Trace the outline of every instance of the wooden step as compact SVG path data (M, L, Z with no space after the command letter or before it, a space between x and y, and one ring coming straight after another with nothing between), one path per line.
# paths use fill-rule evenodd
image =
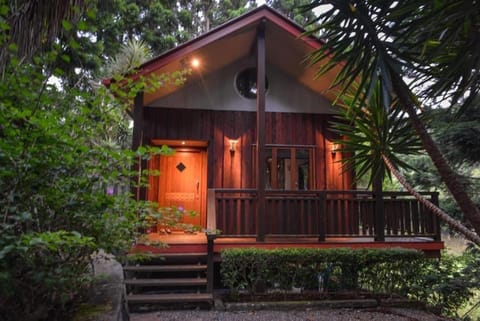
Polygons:
M192 252L189 252L185 253L165 253L151 254L146 256L153 258L151 259L159 259L166 258L164 259L173 258L206 258L207 254L207 253L202 252L198 252L190 253ZM133 254L128 254L127 257L134 257L137 255Z
M201 271L206 271L207 265L190 264L188 265L146 265L132 266L128 266L124 267L124 271L131 272L167 272L174 271L178 272Z
M161 279L125 279L125 285L136 286L146 287L155 286L203 286L207 284L207 278L163 278Z
M186 293L178 294L172 293L174 294L150 294L152 295L144 294L133 294L127 296L127 302L133 304L153 304L157 303L159 304L164 303L201 302L213 302L213 295L209 293Z
M206 257L207 255L207 253L166 253L162 254L159 254L160 257L170 258L185 257Z

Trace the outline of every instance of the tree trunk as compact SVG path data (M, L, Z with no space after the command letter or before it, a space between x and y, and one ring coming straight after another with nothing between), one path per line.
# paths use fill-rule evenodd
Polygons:
M421 203L429 209L443 221L447 223L452 229L464 235L468 239L480 247L480 237L474 232L465 226L460 222L456 220L434 204L415 191L412 186L408 184L405 179L396 169L385 155L382 155L385 164L390 171L398 180L403 187L410 193Z
M460 181L457 175L449 165L418 116L414 101L407 86L398 74L390 70L393 88L399 99L404 109L408 114L413 127L419 136L425 149L432 160L446 186L460 208L465 217L477 232L480 231L480 210L468 195L465 187Z

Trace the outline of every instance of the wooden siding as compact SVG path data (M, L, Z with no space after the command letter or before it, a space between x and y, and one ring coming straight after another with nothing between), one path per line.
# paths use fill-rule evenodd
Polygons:
M254 188L254 179L253 148L256 138L256 131L255 126L256 112L234 111L222 111L156 108L145 107L144 143L148 143L153 139L198 140L208 141L208 177L207 184L209 188ZM352 174L341 174L339 160L341 156L339 152L334 156L330 154L328 139L332 139L333 135L327 131L328 123L332 115L292 113L271 113L267 112L265 133L266 137L266 144L297 145L315 145L315 189L321 190L330 189L342 190L351 188ZM239 139L235 153L229 150L229 139Z

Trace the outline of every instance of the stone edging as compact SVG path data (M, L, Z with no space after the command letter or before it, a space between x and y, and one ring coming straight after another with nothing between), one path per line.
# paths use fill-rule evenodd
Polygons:
M341 300L329 300L307 301L285 301L263 302L224 302L217 298L214 303L215 310L228 311L249 311L272 310L294 310L315 309L350 308L364 309L368 308L387 307L414 307L418 308L420 304L404 299L382 299L378 300L374 299L363 299Z

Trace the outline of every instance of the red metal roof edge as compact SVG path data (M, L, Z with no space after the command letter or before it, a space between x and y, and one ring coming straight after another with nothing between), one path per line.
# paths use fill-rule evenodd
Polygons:
M267 19L292 35L301 39L315 50L322 44L321 40L311 35L302 37L306 30L301 26L274 9L266 5L262 5L222 24L199 36L183 43L165 52L141 65L138 72L130 76L134 79L154 71L171 62L180 56L185 55L213 42L262 19ZM105 79L101 82L105 85L109 85L112 81L111 79Z

